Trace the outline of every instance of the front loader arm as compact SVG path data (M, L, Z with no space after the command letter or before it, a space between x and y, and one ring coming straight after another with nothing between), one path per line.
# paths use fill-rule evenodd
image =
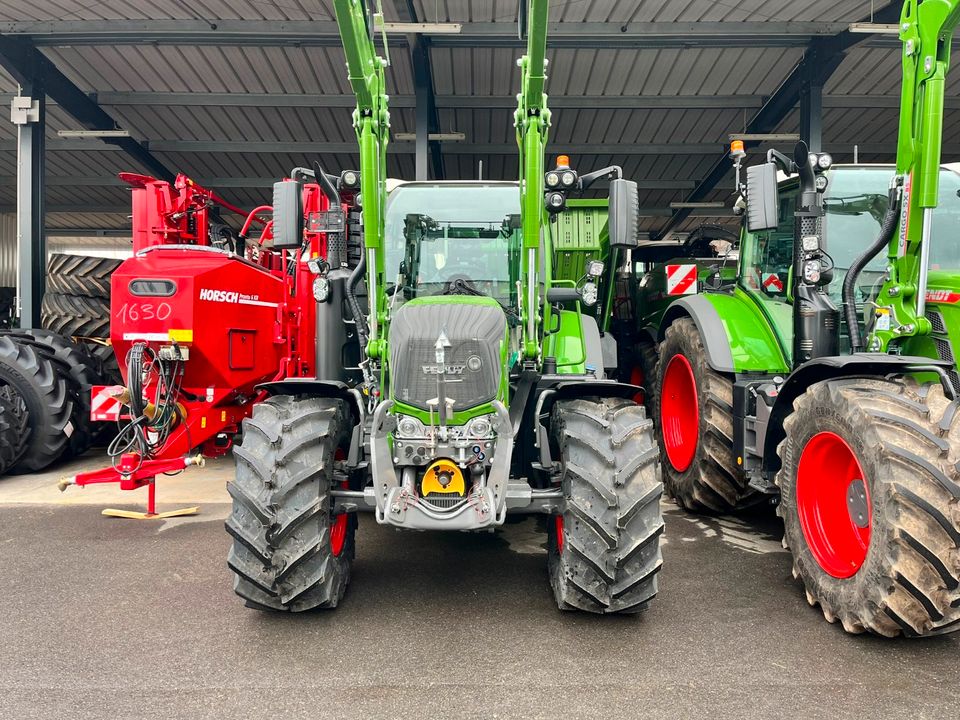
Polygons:
M926 290L933 210L937 205L941 156L945 79L949 65L952 35L960 20L960 0L905 0L900 22L900 38L902 42L902 84L897 154L897 177L903 184L899 230L892 237L888 250L890 276L876 302L882 305L889 302L889 314L877 314L884 322L875 322L868 345L871 350L886 351L893 340L930 332L930 324L925 317ZM942 242L952 239L938 238Z
M386 201L386 151L389 139L390 119L385 84L385 68L388 62L378 55L367 21L368 17L362 0L334 0L334 8L346 58L350 83L357 100L353 121L360 148L360 182L362 203L363 237L367 268L367 286L370 305L369 318L370 335L365 354L372 358L379 358L385 352L385 344L380 337L379 324L386 310L383 290L385 269L384 242L384 213Z
M540 354L539 292L539 278L541 234L545 220L544 199L544 152L550 121L550 114L544 89L546 77L546 46L548 11L548 0L527 0L527 52L520 60L521 74L521 86L515 118L515 123L520 154L520 170L523 254L521 265L521 278L523 291L524 357L531 361Z

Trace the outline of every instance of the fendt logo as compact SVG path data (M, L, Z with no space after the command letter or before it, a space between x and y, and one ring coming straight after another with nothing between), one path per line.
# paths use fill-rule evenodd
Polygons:
M203 288L199 292L199 299L205 301L218 302L235 303L239 302L240 295L238 292Z
M445 365L445 374L454 375L462 375L465 369L465 365ZM423 365L422 368L423 373L429 375L437 375L441 373L438 365Z

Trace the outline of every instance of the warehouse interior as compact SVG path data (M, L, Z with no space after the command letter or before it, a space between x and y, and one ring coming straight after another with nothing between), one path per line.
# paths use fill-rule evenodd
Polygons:
M316 159L326 168L355 168L359 160L350 118L353 106L331 5L319 0L184 3L94 3L66 0L57 4L23 1L5 3L1 14L0 92L7 106L17 94L42 103L40 121L26 125L0 124L0 270L5 285L12 282L18 197L23 228L52 247L111 253L129 247L129 196L117 173L124 171L171 177L182 172L244 209L267 201L273 180ZM703 223L731 225L732 170L725 151L732 133L798 134L843 161L891 162L894 158L899 96L897 36L864 32L856 23L881 24L896 20L899 4L872 2L619 2L594 0L553 4L548 45L550 101L555 115L550 148L570 155L584 171L616 163L641 186L642 230L658 236L687 232ZM389 174L394 177L515 179L517 170L512 114L516 104L517 10L515 2L443 2L387 0L382 9L387 23L443 23L437 33L389 34L392 141ZM21 172L33 172L34 192L17 194L18 147L22 155ZM69 136L72 131L124 130L130 137ZM957 159L958 141L948 133L944 139L944 159ZM954 100L944 116L948 129L957 111ZM417 145L418 133L446 138ZM45 221L32 217L42 203ZM677 203L709 204L705 207L676 207ZM772 144L756 144L755 157Z

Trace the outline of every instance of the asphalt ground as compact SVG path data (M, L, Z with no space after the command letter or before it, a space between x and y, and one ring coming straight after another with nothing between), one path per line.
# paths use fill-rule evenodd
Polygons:
M336 611L294 615L265 614L244 608L233 592L225 560L229 542L222 523L229 510L222 485L232 468L225 462L178 477L160 488L161 510L201 501L199 516L161 521L114 520L100 516L103 505L140 501L140 494L122 494L110 488L51 490L56 474L3 479L0 490L0 718L646 718L946 718L960 712L960 635L910 641L848 635L808 605L790 573L790 555L780 548L778 522L769 514L742 520L692 518L665 504L667 524L660 594L648 611L636 617L598 617L557 611L548 585L544 539L531 519L485 535L402 533L361 517L353 579L344 601Z

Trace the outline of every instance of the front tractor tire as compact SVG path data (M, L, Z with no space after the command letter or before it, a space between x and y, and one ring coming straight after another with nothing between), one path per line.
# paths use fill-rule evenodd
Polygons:
M810 605L819 604L828 622L840 622L847 632L915 636L942 634L960 629L960 473L956 464L960 456L960 419L939 385L918 386L900 380L845 378L816 383L794 402L794 411L785 422L786 438L778 448L783 465L776 478L782 497L778 510L784 521L785 543L793 554L793 575L803 583Z
M653 435L653 423L646 416L644 408L628 400L608 399L595 401L580 399L557 402L552 412L553 439L561 461L561 485L566 501L566 510L551 522L548 544L548 571L556 602L561 610L580 610L595 613L635 613L645 608L657 593L657 576L662 564L659 540L664 527L660 506L662 491L658 451Z
M336 466L350 440L349 410L341 400L274 396L255 406L252 417L243 422L243 442L233 448L237 463L235 480L227 485L234 505L225 527L234 540L227 562L234 575L234 590L249 606L263 610L296 612L336 607L346 591L354 552L355 515L332 515L331 487L345 479Z
M733 383L730 376L714 371L709 365L699 330L691 318L682 317L667 327L660 349L656 387L657 396L656 408L659 418L659 440L664 459L664 482L667 493L684 509L692 512L720 514L740 510L755 504L760 500L759 494L748 486L744 474L737 466L733 451Z

